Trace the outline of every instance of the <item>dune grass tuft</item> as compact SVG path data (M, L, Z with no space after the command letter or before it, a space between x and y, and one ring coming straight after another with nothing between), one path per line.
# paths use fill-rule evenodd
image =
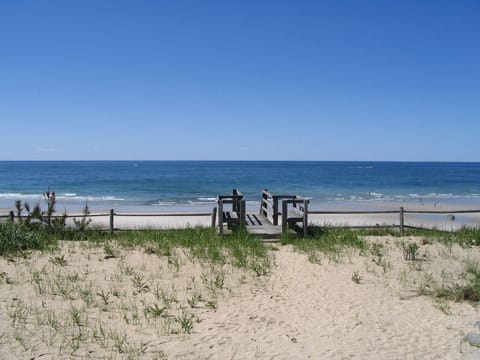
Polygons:
M8 222L0 223L0 256L18 254L24 251L31 250L43 250L56 247L58 240L50 236L43 228L39 227L38 228L24 225L22 224L15 224Z
M160 256L172 256L175 248L184 248L190 257L199 260L217 264L224 264L231 262L236 266L254 271L258 275L264 275L268 273L270 268L270 262L267 248L253 236L244 231L238 231L223 237L218 236L214 230L209 228L195 227L177 230L163 230L145 229L117 232L113 234L94 228L81 231L73 229L54 230L41 227L27 227L21 224L4 223L0 225L0 255L10 254L15 255L24 250L31 250L35 249L44 250L55 247L59 240L77 240L90 242L103 247L107 258L117 257L113 244L125 248L141 247L149 254L155 253Z
M320 263L320 259L319 254L322 253L326 255L330 261L339 261L343 256L347 249L356 249L361 252L364 252L367 248L367 244L359 235L357 231L341 228L312 228L308 236L304 238L300 238L287 234L283 236L281 240L282 244L292 244L298 250L307 254L309 261L316 263Z

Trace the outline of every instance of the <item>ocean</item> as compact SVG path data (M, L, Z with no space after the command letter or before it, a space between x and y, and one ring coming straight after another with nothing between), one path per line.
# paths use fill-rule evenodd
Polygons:
M255 161L0 161L0 208L13 209L15 200L34 202L41 201L42 193L48 190L57 192L58 208L74 211L82 209L87 203L91 210L103 210L113 208L118 211L200 211L211 210L217 195L231 192L232 188L239 188L253 207L258 203L262 189L267 188L273 193L294 194L305 196L311 199L311 209L319 209L329 204L376 202L402 202L423 201L472 205L480 205L480 163L394 162Z

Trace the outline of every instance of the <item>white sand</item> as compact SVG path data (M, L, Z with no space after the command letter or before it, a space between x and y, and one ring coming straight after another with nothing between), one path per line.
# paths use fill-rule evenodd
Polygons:
M384 255L379 258L369 253L361 255L354 251L334 256L320 255L319 264L309 262L305 254L296 252L291 246L276 245L270 252L273 265L270 275L258 277L251 273L226 265L222 267L192 262L179 249L169 257L146 254L143 250L120 250L111 245L119 257L107 259L103 248L76 242L64 243L56 254L33 253L30 259L0 259L0 358L67 358L73 356L96 358L125 358L129 355L144 359L172 358L187 359L303 359L307 358L414 359L451 359L474 358L478 353L463 340L464 334L473 330L473 324L480 319L478 308L467 302L460 303L421 295L422 290L465 282L465 269L468 264L480 261L480 251L476 248L463 249L457 246L423 245L422 239L409 238L371 237L367 241L385 244ZM397 241L418 242L421 261L405 261ZM156 304L163 309L169 296L176 299L161 316L156 317L146 310ZM192 318L192 334L183 333L177 318ZM359 285L351 279L355 273L362 277ZM61 265L62 255L67 265Z
M176 229L189 227L202 226L202 227L211 226L211 215L202 216L194 215L185 215L189 213L178 213L181 215L159 216L114 216L114 228L123 229L149 228L164 229ZM106 228L110 227L110 220L109 216L105 216L101 217L92 217L92 225L97 225Z

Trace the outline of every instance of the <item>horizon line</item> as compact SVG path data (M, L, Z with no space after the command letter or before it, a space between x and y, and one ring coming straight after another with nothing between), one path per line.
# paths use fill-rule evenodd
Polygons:
M457 161L447 160L297 160L282 160L284 159L276 160L267 160L263 159L259 160L238 159L234 160L216 159L93 159L95 160L89 159L85 160L81 159L24 159L10 160L0 159L0 162L323 162L327 163L340 162L358 162L381 163L480 163L480 161L469 161L461 160Z

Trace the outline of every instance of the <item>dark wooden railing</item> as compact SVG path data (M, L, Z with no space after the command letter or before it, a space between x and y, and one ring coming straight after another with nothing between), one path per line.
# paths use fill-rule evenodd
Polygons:
M288 226L297 225L302 222L301 234L305 237L308 232L308 215L309 213L308 208L309 200L299 196L294 199L286 199L282 200L282 233L284 233L288 230ZM289 205L291 205L291 209L289 209Z
M297 195L276 195L269 192L268 189L264 189L262 192L260 210L260 214L265 216L265 217L269 218L271 212L271 216L273 225L278 225L279 216L282 214L279 210L279 202L282 200L288 199L292 200L297 198ZM271 210L269 210L269 204L271 204Z
M244 198L242 193L237 189L232 189L232 195L217 195L217 207L213 208L212 221L212 227L215 228L215 219L218 219L219 232L221 236L223 236L224 230L222 225L226 222L228 230L237 227L244 227L246 224L246 202ZM225 211L224 205L228 204L232 204L232 211Z

